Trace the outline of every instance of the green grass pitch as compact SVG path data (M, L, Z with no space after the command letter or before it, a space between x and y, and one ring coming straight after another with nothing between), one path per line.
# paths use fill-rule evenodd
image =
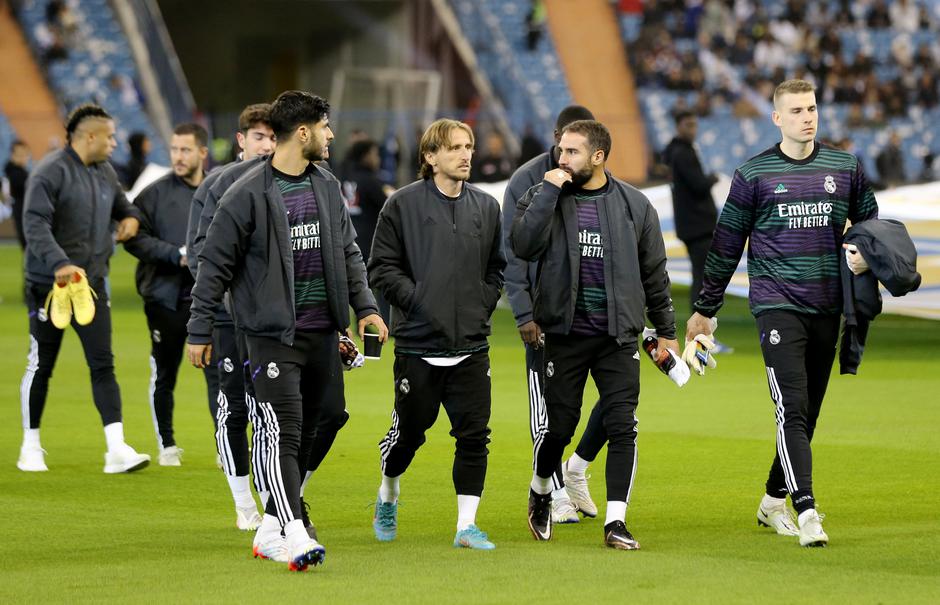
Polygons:
M285 565L251 559L251 535L235 530L233 506L222 474L215 467L214 441L200 372L184 366L176 394L177 440L186 451L183 468L152 467L131 475L107 476L102 473L104 441L78 339L69 329L50 387L42 434L50 472L27 475L14 467L21 439L19 387L28 347L26 316L21 300L21 257L16 247L0 246L0 346L5 358L0 379L4 405L0 407L0 510L4 510L0 602L183 602L458 603L759 602L768 600L846 603L940 603L940 323L885 316L876 320L859 377L833 376L814 444L816 493L832 545L825 549L801 549L796 541L757 527L754 515L774 448L773 414L753 324L743 300L729 300L718 333L737 352L719 359L719 369L679 390L644 360L640 408L639 465L627 523L642 545L641 552L614 552L602 546L602 518L557 528L551 543L535 543L524 522L531 463L523 353L509 310L496 312L492 345L493 406L489 474L477 522L499 546L493 553L452 548L456 509L450 471L453 447L444 413L402 481L399 538L393 543L376 543L370 520L379 477L377 444L390 424L392 354L346 375L350 421L306 491L327 554L325 565L305 574L288 574ZM114 347L128 442L154 455L156 445L147 398L149 344L141 303L133 287L133 261L122 249L112 261ZM592 467L591 488L603 514L603 455ZM675 288L680 323L687 317L687 290Z

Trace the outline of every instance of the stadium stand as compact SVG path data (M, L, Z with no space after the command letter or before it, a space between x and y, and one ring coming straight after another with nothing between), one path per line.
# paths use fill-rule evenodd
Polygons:
M138 71L125 35L116 18L108 0L80 0L63 4L67 14L56 17L49 14L49 3L34 0L21 3L16 15L38 60L44 64L49 82L61 103L68 108L83 102L97 102L114 116L117 124L118 146L112 158L113 163L121 164L127 161L128 154L127 139L130 133L137 131L147 134L153 145L150 157L151 161L168 164L168 156L163 140L158 136L148 116L137 85Z
M699 113L702 156L710 170L730 173L738 164L765 148L779 136L767 116L771 110L768 100L775 84L790 76L813 80L819 88L821 138L847 147L860 156L871 179L879 180L875 161L894 131L901 137L906 177L913 182L922 172L925 154L937 155L940 144L940 101L937 83L940 78L940 46L937 41L940 2L907 3L914 11L905 15L898 2L885 9L879 4L853 3L848 11L837 1L774 0L689 3L665 0L645 3L641 17L621 3L618 17L636 77L651 147L661 151L674 132L671 113L681 106Z
M534 135L546 145L551 144L546 135L552 131L555 117L560 110L573 101L551 37L545 31L537 37L532 51L528 47L529 40L527 20L532 3L528 0L452 0L451 4L463 31L473 48L480 65L506 108L510 125L515 132L523 133L529 126Z

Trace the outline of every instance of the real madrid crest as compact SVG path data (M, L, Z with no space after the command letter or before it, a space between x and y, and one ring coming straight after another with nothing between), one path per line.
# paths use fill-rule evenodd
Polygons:
M827 175L824 181L824 187L827 193L831 194L835 193L837 187L833 176Z
M223 368L226 373L231 373L234 369L234 365L229 357L226 357L223 361Z
M554 373L554 367L552 362L551 361L547 363L545 373L548 378L552 377Z
M772 345L776 345L780 342L781 338L779 333L776 329L772 329L769 336L769 341Z
M269 379L276 379L279 375L279 369L274 362L270 362L267 367L266 373Z
M410 386L409 382L407 378L403 378L399 384L399 390L403 395L407 395L410 391Z

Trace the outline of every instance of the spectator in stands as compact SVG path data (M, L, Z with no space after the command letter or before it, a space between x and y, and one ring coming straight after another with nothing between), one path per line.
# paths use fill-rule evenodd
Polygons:
M690 306L694 303L701 288L706 255L711 245L714 230L718 217L718 212L711 194L711 188L718 180L718 175L705 173L698 153L694 145L698 128L698 120L694 113L686 111L675 115L676 135L663 151L663 162L671 168L673 204L676 234L686 247L692 267L691 298Z
M932 72L924 71L921 75L917 87L917 103L927 109L932 109L940 103L940 96L938 96L938 89L936 77Z
M881 183L885 187L889 188L904 184L907 182L904 165L904 159L902 151L900 147L901 143L901 138L897 132L892 132L888 144L878 155L876 159L876 166Z
M869 28L874 28L881 29L891 27L891 17L884 0L877 0L872 6L867 15L867 24Z
M12 211L16 233L21 249L25 250L26 243L23 228L23 212L26 184L29 173L28 169L30 158L30 152L28 147L22 140L14 140L11 146L10 158L4 169L4 176L9 181L10 196L13 200Z
M368 134L363 130L359 128L355 128L349 133L344 146L346 152L342 160L335 170L335 174L341 181L346 179L347 173L351 170L356 161L352 158L352 148L359 142L369 140Z
M145 168L147 164L147 158L151 149L151 142L145 133L141 132L132 132L128 138L128 144L130 152L130 158L127 164L119 170L122 183L127 190L132 189L138 178Z
M472 167L471 182L479 182L490 183L508 180L512 175L515 168L515 164L508 154L503 137L498 131L491 131L486 138L485 148L473 162Z
M891 25L893 28L902 32L912 33L917 31L920 27L920 11L916 3L909 0L893 0L888 11Z
M547 11L543 0L532 0L530 9L526 17L526 45L529 51L535 50L542 36L547 18Z

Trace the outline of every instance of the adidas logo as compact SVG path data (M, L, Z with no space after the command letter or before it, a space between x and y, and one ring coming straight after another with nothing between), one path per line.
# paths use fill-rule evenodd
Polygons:
M774 194L779 194L786 193L789 191L783 183L779 183L774 191Z
M431 217L430 216L425 219L425 220L423 224L426 226L431 226L436 225L436 221Z

